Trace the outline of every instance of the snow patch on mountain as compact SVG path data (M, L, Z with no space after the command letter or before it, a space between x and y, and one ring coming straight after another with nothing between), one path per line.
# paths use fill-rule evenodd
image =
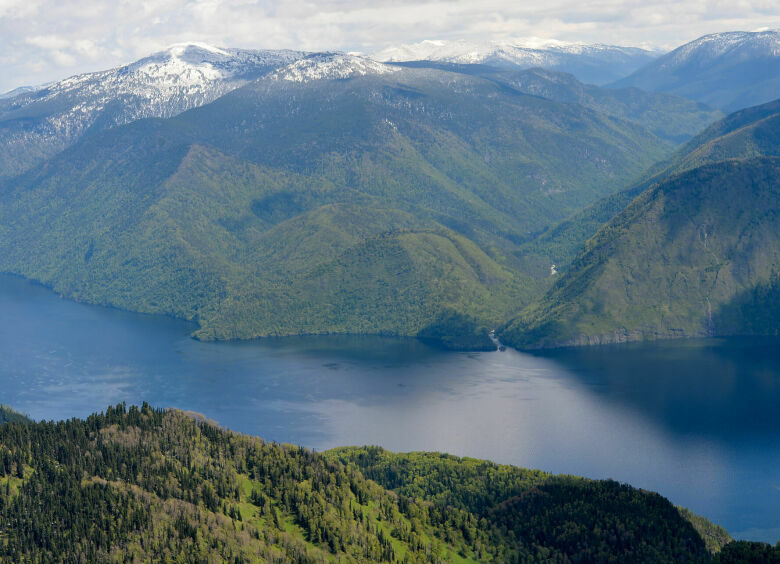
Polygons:
M320 80L344 79L369 75L383 75L399 71L400 69L381 63L369 58L353 54L337 53L324 53L310 56L296 61L274 72L270 78L292 82L303 83Z
M63 104L64 110L47 117L56 121L68 121L71 117L95 114L114 102L119 102L110 118L117 125L147 117L169 117L204 104L273 70L305 56L303 52L286 50L278 51L260 51L236 49L222 49L198 43L175 44L165 50L125 66L109 70L74 76L33 92L23 93L9 101L0 111L17 112L24 109L29 115L31 108ZM82 129L91 125L88 118L84 123L71 123L72 128Z
M103 71L78 75L33 91L23 92L0 99L0 143L21 152L32 146L46 154L58 151L79 139L84 133L97 124L103 129L150 117L168 118L190 109L206 104L231 91L305 56L305 52L286 50L251 50L219 48L200 43L180 43L125 66Z
M528 38L509 40L477 42L462 40L425 40L415 44L409 44L388 48L373 54L374 59L387 62L401 62L425 60L465 64L469 64L502 61L519 66L540 66L557 63L561 56L570 55L594 55L599 54L632 56L644 53L650 55L649 51L633 47L625 47L597 44L572 43L551 39L535 38Z

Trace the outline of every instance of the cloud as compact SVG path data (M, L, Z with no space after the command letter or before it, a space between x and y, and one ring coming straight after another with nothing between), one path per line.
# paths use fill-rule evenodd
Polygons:
M495 39L530 36L568 40L671 48L707 33L730 30L780 27L780 12L776 0L598 0L584 4L579 0L547 0L543 5L505 0L377 0L370 3L352 0L85 0L0 0L0 92L24 84L42 83L78 73L121 65L177 42L195 40L226 46L319 50L334 49L371 52L393 44L414 42L427 38L456 39Z

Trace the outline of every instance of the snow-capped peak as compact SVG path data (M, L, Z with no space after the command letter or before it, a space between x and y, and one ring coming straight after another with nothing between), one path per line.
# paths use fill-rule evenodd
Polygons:
M231 55L228 51L205 43L192 41L192 42L177 43L169 46L166 50L174 56L180 56L189 49L193 48L219 55L230 57Z
M143 118L154 117L168 118L190 109L206 104L227 93L305 56L305 52L291 51L267 51L224 48L194 42L174 45L128 65L104 71L78 75L31 92L17 93L12 97L0 98L0 117L18 115L40 115L34 126L18 134L23 143L53 151L58 150L76 141L97 123L102 129L124 124Z
M267 51L219 48L202 43L193 42L176 44L128 65L105 71L78 75L50 85L45 89L19 97L17 108L66 95L70 100L77 96L81 101L80 114L92 114L113 100L123 100L123 118L116 117L118 124L144 117L169 117L187 109L206 103L221 95L269 72L303 57L306 53L295 51Z
M398 68L381 63L366 57L353 54L339 53L323 53L309 56L298 60L274 72L271 77L278 80L303 83L319 80L345 79L359 76L387 74L397 72Z
M780 30L762 30L764 31L747 32L741 31L717 33L703 36L680 47L671 52L668 57L664 59L661 68L678 66L692 60L705 61L724 56L742 50L748 50L754 54L760 54L765 56L776 57L780 56Z

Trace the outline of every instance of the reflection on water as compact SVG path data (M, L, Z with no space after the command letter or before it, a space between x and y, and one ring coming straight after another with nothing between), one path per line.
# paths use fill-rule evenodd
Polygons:
M437 450L564 473L616 479L656 491L719 522L737 535L774 542L780 538L780 374L778 340L709 340L565 350L532 355L510 351L487 353L453 353L436 350L415 340L362 337L324 337L277 339L237 343L200 343L187 337L194 327L184 322L82 305L63 300L47 290L14 277L0 276L0 401L38 418L56 419L85 415L120 401L178 407L202 412L228 427L277 441L303 444L318 449L351 444L378 444L394 450Z

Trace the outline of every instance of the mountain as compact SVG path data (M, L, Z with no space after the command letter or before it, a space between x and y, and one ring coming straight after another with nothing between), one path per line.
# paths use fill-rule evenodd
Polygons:
M505 69L479 64L461 64L426 61L417 61L397 64L414 68L434 68L478 76L492 80L522 92L560 102L577 104L607 115L635 122L645 127L659 137L673 143L681 143L687 141L713 122L723 117L723 113L700 103L676 96L662 93L648 93L636 88L607 88L582 83L571 74L539 68L520 70Z
M498 323L539 291L539 283L516 269L511 252L520 240L618 188L669 151L669 146L641 126L584 108L524 94L479 77L432 69L399 68L344 54L318 54L302 58L208 104L166 120L141 120L90 135L36 169L6 182L0 190L0 269L35 279L74 299L197 320L199 338L220 339L310 333L379 333L440 335L471 320L478 328ZM490 346L483 330L482 346Z
M577 212L562 222L542 232L532 240L522 244L515 252L523 265L523 270L538 278L550 276L550 265L555 265L559 272L568 267L588 240L606 223L627 207L632 200L651 186L673 175L706 164L711 164L722 160L763 156L780 156L780 99L769 103L735 112L713 124L682 146L669 157L655 164L642 174L640 178L626 189L607 196Z
M707 550L698 529L730 541L727 534L704 519L679 510L660 495L614 482L563 476L436 453L393 454L376 447L338 449L321 454L224 430L201 415L120 404L88 418L54 422L0 424L0 561L144 561L409 562L619 561L668 562L719 562ZM769 545L741 542L731 554L772 553Z
M613 83L617 87L634 86L650 92L666 92L695 100L726 111L732 111L774 100L780 96L780 30L756 32L731 32L706 35L654 60L630 75Z
M18 96L22 94L33 92L39 90L44 87L23 86L14 89L10 91L0 94L0 99L12 98Z
M596 44L570 43L553 40L527 39L482 42L433 40L387 48L372 55L374 59L385 62L429 61L464 64L483 64L502 68L523 69L537 67L570 73L584 82L596 84L605 84L626 76L658 57L659 53L638 48Z
M780 187L780 157L758 157L750 159L720 161L674 175L645 191L587 242L586 249L541 301L527 310L501 334L507 343L523 347L577 345L654 338L740 334L776 334L780 323L780 239Z
M18 89L0 98L0 178L18 174L67 147L89 133L150 117L169 117L212 101L224 94L301 57L304 53L293 51L259 51L217 48L197 42L176 45L126 66L104 71L80 75L36 89Z

